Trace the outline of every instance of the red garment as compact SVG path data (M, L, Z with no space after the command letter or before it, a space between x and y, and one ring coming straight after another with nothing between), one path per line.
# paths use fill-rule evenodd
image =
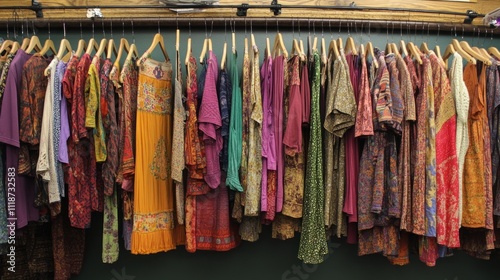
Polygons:
M456 150L456 110L447 73L435 54L431 54L430 58L432 69L435 102L434 100L436 119L436 170L437 192L436 196L437 206L437 221L436 225L437 235L437 243L452 248L456 248L460 247L459 232L458 199L459 201L458 161Z
M88 164L95 161L94 145L90 142L85 124L85 104L84 97L85 83L91 61L90 55L84 54L74 72L75 62L69 63L63 79L63 92L66 91L65 95L72 94L68 99L71 103L71 112L70 116L71 128L71 138L69 139L68 148L70 164L68 183L69 214L71 225L78 228L86 228L90 227L92 206L91 199L91 189L95 189L96 185L96 173L95 164ZM74 80L74 85L72 89L69 84Z

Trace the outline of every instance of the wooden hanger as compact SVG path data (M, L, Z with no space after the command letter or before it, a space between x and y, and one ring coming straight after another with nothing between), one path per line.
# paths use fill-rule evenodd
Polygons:
M387 42L385 50L385 54L387 55L388 54L393 53L392 46L392 44L388 42Z
M34 50L38 52L42 49L42 45L38 37L39 36L34 35L30 38L28 47L26 49L26 53L30 54Z
M400 57L401 55L398 49L396 44L395 43L391 43L391 48L393 52L396 56Z
M359 54L357 52L355 43L353 38L349 36L346 41L345 52L346 53L350 52L354 55L355 55Z
M427 54L429 54L430 51L426 42L422 42L420 49L422 53Z
M325 39L323 36L321 39L321 59L323 64L326 64L327 62L327 57L326 48Z
M476 59L473 57L462 48L458 40L456 39L452 39L452 45L455 51L459 53L462 57L468 61L468 63L476 64Z
M359 49L359 56L363 58L364 60L366 57L366 55L365 48L363 44L360 44Z
M283 42L283 39L281 33L278 32L276 35L273 46L273 57L276 57L280 55L281 54L283 54L286 59L288 57L288 53L285 46Z
M333 54L333 59L338 59L336 58L340 57L339 50L337 45L337 41L333 39L332 39L329 46L328 53L328 57L331 57Z
M190 58L192 50L191 49L191 37L189 37L187 41L187 46L185 60L185 65L187 66L189 63Z
M445 64L445 61L443 59L441 55L441 51L439 46L437 44L434 49L434 52L440 61L444 66L447 71L448 67L446 62Z
M474 51L466 41L462 41L461 40L460 45L462 48L464 50L477 60L479 60L483 62L483 63L487 65L491 65L491 63L490 59L483 56L482 54L475 51Z
M24 38L20 47L22 50L26 51L30 43L30 38Z
M82 56L84 50L85 50L86 43L84 39L80 39L78 42L77 51L76 49L75 54L77 57L81 57L81 54Z
M169 58L165 48L163 36L159 33L156 33L149 48L148 49L141 57L142 58L137 61L138 65L140 64L140 60L149 56L154 50L157 45L159 45L163 55L166 61L169 61Z
M301 52L301 50L298 42L297 39L293 39L292 49L291 50L290 55L298 55L301 61L305 61L305 54Z
M305 54L303 40L301 39L299 39L300 52L306 56L307 58L306 52Z
M200 59L199 60L202 65L204 62L204 60L208 46L208 38L205 38L204 41L203 48L202 46L202 51L200 55Z
M117 57L117 50L116 45L113 38L111 38L108 40L107 49L106 59L111 59L114 52L115 57Z
M5 52L5 54L0 57L2 58L6 58L10 53L10 51L14 42L15 41L9 40L5 40L0 47L0 55Z
M86 51L86 54L91 55L92 51L95 50L97 52L99 48L99 46L94 38L91 38L88 43Z
M221 69L225 69L226 58L227 54L226 56L227 50L227 42L224 42L223 47L223 52L221 62Z
M126 61L131 60L134 56L137 57L138 57L138 51L136 46L135 43L131 43L128 50L128 54L126 58ZM121 74L120 76L120 81L123 85L124 81L123 77Z
M63 57L64 59L66 53L72 53L72 48L70 42L65 38L64 37L61 41L59 49L56 56L59 60L63 60ZM47 74L46 75L47 77Z
M318 42L317 37L314 37L313 43L312 46L312 50L315 51L317 50L317 40Z
M340 53L340 49L343 48L343 41L341 37L340 36L337 40L337 46Z
M418 48L412 43L414 42L408 42L407 47L408 51L409 51L408 53L421 65L423 62L420 56L422 54Z
M20 49L20 45L19 42L15 41L14 41L10 49L10 53L9 51L10 54L14 54Z
M231 45L233 53L234 54L236 54L236 34L234 31L231 35L232 47ZM268 50L268 52L271 52L271 50Z
M478 48L479 52L485 57L489 59L491 58L491 55L483 48ZM474 50L476 49L474 48L473 48Z
M448 44L447 48L446 48L443 57L442 55L442 59L445 65L445 68L448 69L448 61L449 57L455 53L455 50L452 44Z
M44 56L50 50L55 56L57 53L54 43L51 39L47 39L44 44L44 45L41 50L36 53L36 55L40 56Z
M103 55L107 47L107 40L108 39L104 38L102 39L101 40L101 41L99 45L99 47L95 55L95 56L100 57Z
M270 41L269 37L266 37L266 57L268 58L272 57L271 52L270 45Z
M488 50L489 54L493 55L495 57L500 60L500 54L499 50L495 47L492 47L488 48Z
M127 53L128 52L130 47L128 42L125 38L121 38L117 53L115 55L115 59L114 66L118 68L116 69L119 69L121 57L123 53L124 49Z
M399 53L400 51L401 55L408 56L408 53L404 40L401 40L400 43L400 48Z
M372 63L374 64L375 68L379 68L378 60L377 59L374 53L374 49L372 43L370 42L369 41L366 45L366 51L367 55L371 55L372 57Z

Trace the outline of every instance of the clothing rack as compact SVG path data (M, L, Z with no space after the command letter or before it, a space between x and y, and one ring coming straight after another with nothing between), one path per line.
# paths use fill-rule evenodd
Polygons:
M112 24L116 26L120 25L124 23L128 26L145 27L153 28L158 26L193 27L213 26L218 27L222 27L227 26L231 22L235 24L237 28L245 27L264 28L286 30L299 27L304 28L312 27L321 32L321 27L327 34L331 29L334 31L341 30L353 33L358 32L368 32L377 33L377 30L389 30L390 33L413 33L422 34L426 32L430 34L440 33L442 35L453 33L460 35L465 34L469 35L478 33L483 34L497 35L500 34L500 29L486 26L479 26L467 24L459 24L436 22L406 21L367 20L355 19L349 20L343 19L321 18L293 18L285 17L263 18L255 18L235 17L227 18L215 17L170 17L166 18L145 18L135 19L107 18L79 19L34 19L0 20L0 25L12 27L13 26L29 23L37 28L61 29L64 25L68 28L81 28L79 27L91 28L93 24L96 28L102 25L109 26Z

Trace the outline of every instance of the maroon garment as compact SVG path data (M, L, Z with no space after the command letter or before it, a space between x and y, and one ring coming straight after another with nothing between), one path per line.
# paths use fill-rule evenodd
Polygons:
M284 160L283 137L283 115L284 79L285 58L282 56L274 58L273 65L273 83L272 88L274 100L273 99L274 111L275 132L276 142L276 150L277 172L277 193L276 212L281 212L283 206L284 176Z
M356 244L357 240L357 199L358 185L359 163L359 146L357 138L355 138L355 128L351 127L345 134L345 151L346 159L345 174L346 178L345 193L343 212L347 214L348 218L347 237L347 242L350 244ZM357 62L358 57L351 54L347 54L346 59L348 64L350 80L353 87L354 96L357 103L359 102L359 68Z
M90 55L84 54L79 63L75 72L70 68L75 66L70 63L63 79L63 91L74 78L74 83L73 90L69 99L71 103L71 112L70 116L71 128L71 137L68 144L70 167L68 173L69 177L68 182L69 215L71 226L79 228L86 228L90 227L92 206L91 201L91 188L95 188L96 184L96 173L95 164L88 164L95 161L95 157L94 146L89 139L87 130L85 127L85 103L84 99L85 83L91 61ZM69 95L69 92L64 93Z

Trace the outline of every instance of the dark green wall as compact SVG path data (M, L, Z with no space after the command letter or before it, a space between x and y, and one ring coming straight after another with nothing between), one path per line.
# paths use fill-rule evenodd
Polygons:
M228 252L213 252L199 251L193 254L187 253L182 246L174 251L152 255L132 255L121 247L119 261L110 265L101 262L102 230L102 214L93 214L92 228L88 230L85 259L83 270L75 279L111 279L116 280L163 279L252 280L256 279L273 280L373 279L436 280L500 279L500 258L495 254L490 261L477 260L458 251L453 257L438 260L436 267L430 268L421 263L416 256L412 255L410 265L400 267L391 265L383 256L377 255L358 257L356 246L347 244L342 240L330 241L330 253L324 263L319 265L303 265L297 258L299 238L283 241L271 239L270 228L265 226L260 240L254 243L244 242L237 248ZM377 46L384 48L387 41L398 41L402 38L400 32L372 29L369 35L365 25L365 33L351 32L357 43L371 41ZM425 39L432 49L436 43L440 45L443 52L451 38L450 30L440 30L440 36L428 35L420 30L416 36L413 29L410 37L405 29L402 37L406 41L410 40L419 45ZM149 47L157 28L142 28L136 24L135 29L135 38L140 54ZM229 44L228 53L229 55L231 38L228 24L226 36L222 27L212 32L213 48L220 60L223 42L226 38ZM168 53L175 60L175 30L163 25L160 32L165 36ZM500 47L500 40L487 38L467 35L464 39L475 45L487 47L492 46ZM198 59L205 34L204 29L192 29L194 55ZM253 28L257 43L261 48L261 60L263 55L266 33L264 29ZM291 49L291 37L300 37L298 32L293 33L289 27L280 26L285 43ZM244 29L239 25L237 35L240 66L242 61ZM181 58L184 62L188 29L183 27L181 35ZM80 29L68 29L67 37L75 47L80 35ZM57 47L63 31L53 28L51 33ZM113 31L115 40L122 36L121 23ZM95 26L95 39L102 39L102 28ZM272 43L276 28L269 24L268 33ZM347 32L338 33L338 28L334 28L333 36L346 38ZM328 45L331 35L325 23L324 34ZM47 30L38 30L39 39L46 39ZM87 28L83 33L83 38L87 39L93 35ZM305 40L309 32L302 27L301 38ZM124 35L132 42L132 33L127 28ZM153 58L160 60L162 55L158 51L153 54ZM316 34L321 37L321 27L316 26ZM110 37L109 26L105 33ZM457 39L463 40L459 33Z

